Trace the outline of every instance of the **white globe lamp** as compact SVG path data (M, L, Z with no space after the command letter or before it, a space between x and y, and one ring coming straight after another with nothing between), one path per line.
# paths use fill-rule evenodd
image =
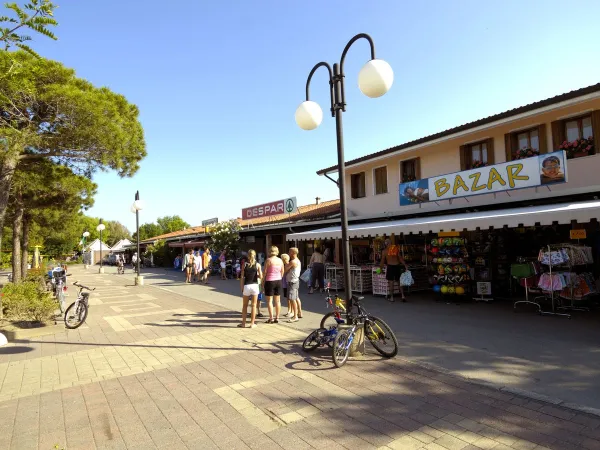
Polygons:
M394 76L392 68L386 61L379 59L374 59L367 62L360 71L358 77L358 85L362 93L371 98L375 98L380 97L389 91L393 83Z
M83 234L83 237L86 238L90 236L90 233L87 231L86 230Z
M316 102L310 101L303 101L297 109L295 113L295 118L296 122L301 129L306 130L312 130L316 128L321 124L323 117L323 112L320 106Z
M102 223L100 223L96 228L96 230L100 232L100 231L104 231L105 229L105 225Z
M135 200L133 204L133 206L134 212L142 210L144 206L143 202L140 200Z

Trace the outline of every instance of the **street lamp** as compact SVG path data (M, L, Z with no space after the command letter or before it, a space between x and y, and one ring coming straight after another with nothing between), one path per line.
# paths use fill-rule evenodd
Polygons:
M105 228L105 226L102 221L102 219L100 219L99 224L96 228L96 229L99 233L100 243L100 266L99 273L104 273L103 264L102 245L103 245L102 236L102 232Z
M310 100L309 89L312 76L319 67L326 67L329 73L330 95L330 108L331 114L336 120L337 153L338 159L338 179L337 183L339 188L341 216L342 248L342 253L344 265L344 276L347 310L351 312L352 304L352 292L350 266L347 211L346 206L346 198L342 114L346 109L344 75L344 63L347 52L354 42L362 38L366 39L369 43L371 52L371 58L359 72L358 81L359 88L367 97L376 98L388 92L393 83L393 70L387 62L375 58L375 50L372 38L367 34L362 33L353 37L343 50L339 64L334 63L333 68L326 62L320 62L314 66L309 75L306 84L306 100L300 104L295 113L295 120L299 127L305 130L312 130L319 126L323 117L323 112L318 104ZM350 314L347 323L351 324Z
M134 202L131 207L131 212L136 214L136 232L137 250L136 273L137 271L136 284L143 284L143 280L140 274L140 257L141 259L140 250L139 227L139 211L143 209L143 204L139 197L139 191L136 191L135 198Z
M85 262L85 248L87 240L87 239L90 235L90 234L87 230L82 233L83 240L82 238L82 256L84 260L84 266L87 270L88 266Z

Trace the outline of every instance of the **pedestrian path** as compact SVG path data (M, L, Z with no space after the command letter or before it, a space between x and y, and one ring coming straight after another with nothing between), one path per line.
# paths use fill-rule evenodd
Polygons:
M0 449L151 449L155 448L226 449L308 449L312 448L465 450L484 449L600 449L600 418L469 383L445 374L428 370L398 358L386 361L371 352L360 360L352 360L342 369L334 369L329 349L319 349L308 355L299 348L306 332L281 324L260 324L256 329L238 329L239 313L157 289L128 286L124 279L112 279L113 284L94 279L102 288L91 311L90 329L46 337L41 345L53 345L50 354L24 350L19 359L5 360L9 353L0 353ZM159 306L133 313L112 302L109 286L125 290L123 296ZM15 351L40 344L35 342L19 342L6 347ZM113 318L124 330L116 329L107 318ZM135 329L128 329L120 319L127 320ZM135 297L144 293L154 298Z

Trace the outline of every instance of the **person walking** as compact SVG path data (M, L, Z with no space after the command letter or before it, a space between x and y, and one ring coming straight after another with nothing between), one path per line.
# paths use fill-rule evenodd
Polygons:
M388 241L386 241L386 246L382 253L382 257L380 263L380 268L386 267L386 278L388 282L388 294L385 298L391 302L394 302L394 284L397 282L399 286L402 302L406 302L406 300L402 286L400 283L400 278L404 270L408 270L408 267L401 255L399 247L395 243L395 237L393 233Z
M194 251L194 281L199 282L201 278L202 270L202 259L199 250Z
M185 255L184 262L182 269L182 271L185 270L186 274L186 283L190 283L193 281L191 281L194 265L194 258L193 249L190 248L189 253Z
M202 255L202 269L203 269L201 281L205 284L209 284L208 282L208 278L210 274L211 262L211 256L209 247L205 247L204 253Z
M314 289L316 288L316 282L318 281L321 292L323 292L324 288L324 279L325 271L324 262L325 260L320 247L316 247L312 255L310 260L309 265L311 269L311 285L309 290L309 294L312 294Z
M136 265L138 258L137 252L135 252L132 257L131 261L133 270L136 270Z
M243 264L241 272L240 284L241 286L243 300L242 311L242 322L237 326L241 328L246 328L247 318L247 312L248 304L251 303L250 328L256 328L255 319L257 316L257 303L259 292L259 280L262 279L262 272L261 267L256 260L256 253L253 249L248 252L248 259Z
M224 249L220 254L219 257L219 261L221 276L221 280L226 280L226 253Z
M301 267L301 263L298 257L298 248L293 247L289 249L289 264L287 264L284 270L285 277L287 281L287 293L288 305L292 312L288 321L289 323L296 322L302 318L302 314L301 301L299 297L299 291Z
M279 318L281 306L280 299L282 288L282 279L284 271L284 266L282 260L278 257L279 253L278 247L274 246L271 246L269 256L265 263L265 275L263 283L264 292L267 304L269 315L269 320L265 323L279 323ZM275 317L273 314L273 300L275 303Z

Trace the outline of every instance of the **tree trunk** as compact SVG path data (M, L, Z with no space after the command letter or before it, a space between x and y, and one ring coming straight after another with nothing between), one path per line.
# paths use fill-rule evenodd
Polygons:
M0 252L2 247L2 232L5 220L5 216L8 206L10 190L15 169L18 162L18 155L12 157L6 154L2 155L4 149L0 148Z
M24 215L23 219L23 223L21 243L21 256L22 260L21 267L21 277L24 278L26 277L28 269L28 255L29 237L30 223L31 221L29 215ZM32 266L33 269L33 263Z
M24 209L21 202L17 201L15 205L15 213L13 221L13 247L12 262L13 282L15 283L21 280L21 240L23 221Z

